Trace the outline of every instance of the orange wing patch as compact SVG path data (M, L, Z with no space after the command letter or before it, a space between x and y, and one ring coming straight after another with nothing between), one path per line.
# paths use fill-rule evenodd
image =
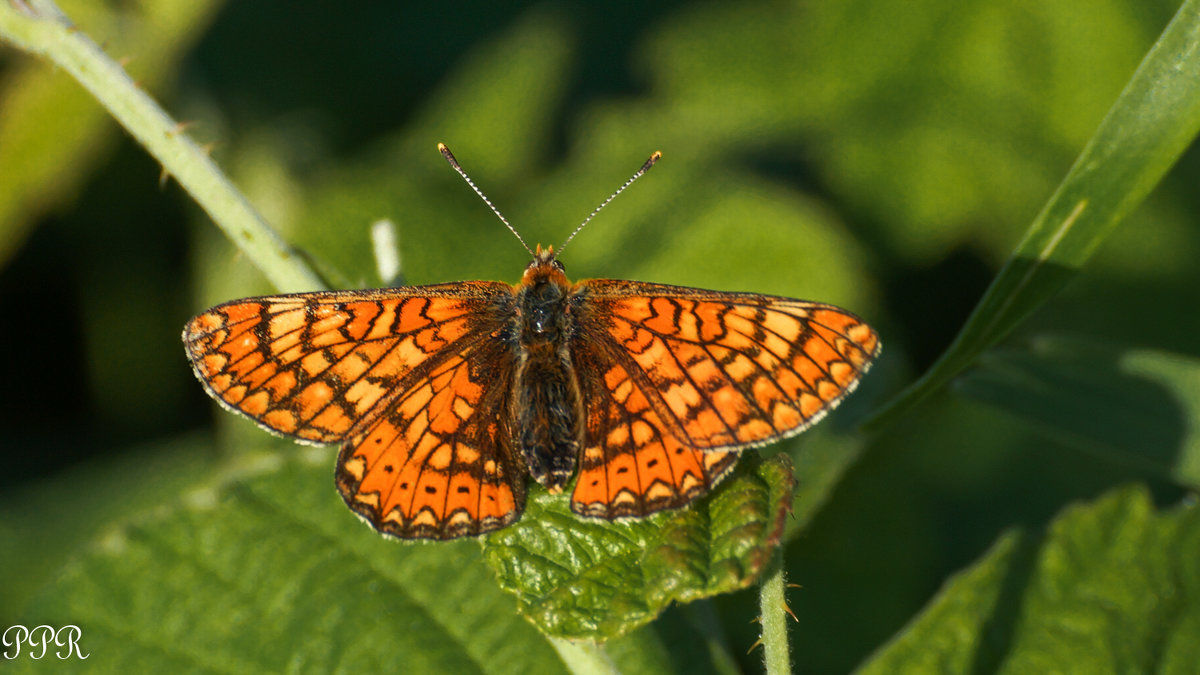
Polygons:
M683 506L711 489L735 464L738 454L730 452L703 452L684 445L674 436L664 431L666 427L641 388L635 385L622 365L612 364L600 377L580 378L580 385L588 402L585 444L570 507L578 514L609 519L632 516L644 516L661 510ZM588 372L591 364L579 364L579 373Z
M736 449L774 441L806 430L853 390L879 349L878 335L857 317L833 306L770 296L716 292L626 281L583 281L593 305L588 320L599 325L637 367L631 383L645 388L652 405L657 405L665 428L687 446L709 450Z
M486 387L491 378L512 370L512 358L493 344L485 343L446 359L419 378L412 380L384 415L352 437L341 447L336 483L347 504L379 531L399 537L445 539L488 532L514 522L524 508L524 472L514 464L501 421L508 395L504 387Z

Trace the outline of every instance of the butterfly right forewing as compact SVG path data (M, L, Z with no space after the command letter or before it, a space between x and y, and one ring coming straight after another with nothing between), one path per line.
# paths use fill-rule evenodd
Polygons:
M580 514L604 517L640 515L685 504L706 492L731 469L740 449L796 434L813 424L855 387L879 349L878 335L857 317L836 307L773 296L722 292L628 281L594 280L577 284L575 314L581 338L575 342L577 368L588 411L587 436L572 506Z
M661 417L686 446L707 449L735 449L774 441L806 430L854 389L880 349L878 335L858 317L837 307L782 297L743 293L729 293L631 281L595 280L579 283L587 308L583 321L593 324L592 332L604 334L621 348L631 362L632 381L645 389L647 397L660 407Z

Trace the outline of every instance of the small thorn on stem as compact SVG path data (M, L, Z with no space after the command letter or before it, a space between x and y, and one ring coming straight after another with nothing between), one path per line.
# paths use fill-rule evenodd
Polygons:
M790 615L793 620L798 623L798 618L788 604L785 601L783 604L783 608L786 613Z

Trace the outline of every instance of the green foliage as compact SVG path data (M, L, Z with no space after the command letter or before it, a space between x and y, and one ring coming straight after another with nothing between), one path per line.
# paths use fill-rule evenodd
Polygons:
M1077 447L1110 461L1123 462L1194 489L1200 488L1200 404L1200 360L1183 355L1144 349L1116 348L1082 339L1058 336L1039 339L1027 350L996 350L981 360L980 367L957 382L959 391L1014 414Z
M847 306L881 329L885 357L840 412L769 459L746 458L725 486L691 509L615 524L580 521L559 497L535 493L521 522L479 541L422 544L385 542L352 517L331 486L332 452L266 443L261 432L220 413L217 434L177 435L190 421L163 422L195 387L176 341L185 317L211 303L272 288L206 221L190 240L196 298L186 299L178 262L151 243L188 209L135 148L123 144L61 72L9 50L0 101L0 172L0 200L0 257L23 290L0 292L4 313L45 338L5 330L6 368L50 364L11 375L3 418L17 468L53 459L74 445L96 446L98 456L64 472L28 470L0 496L0 577L0 614L22 623L79 624L93 670L576 672L727 672L759 669L757 602L745 589L780 549L799 622L790 646L797 669L931 672L1091 670L1183 672L1197 661L1197 515L1182 496L1199 486L1200 313L1195 155L1135 212L1189 145L1200 122L1200 3L1101 0L1087 5L843 0L799 5L718 3L610 12L620 29L564 3L515 12L478 3L474 21L342 10L318 23L303 12L265 15L245 3L173 11L155 2L112 10L66 7L79 25L181 118L202 120L189 134L218 142L217 160L302 258L275 261L343 286L377 285L366 230L377 217L396 221L407 283L518 277L527 257L435 153L443 140L529 241L556 244L655 148L665 159L575 240L563 260L573 278L614 277L808 297ZM37 349L81 356L90 408L66 419L28 414L30 400L66 407L70 380ZM29 277L44 290L37 304L67 312L60 285L79 297L80 346L28 301ZM72 229L38 266L39 228L55 233L49 207ZM104 438L157 438L135 448L103 453ZM0 3L0 34L9 34L14 3ZM91 418L124 424L79 437ZM604 646L547 636L608 638ZM323 48L306 53L308 30Z
M977 669L981 659L996 659L996 638L991 618L1000 614L1000 597L1011 569L1015 566L1015 552L1021 539L1017 533L1007 533L1001 537L991 551L968 569L954 575L911 623L891 641L865 662L859 672L865 675L876 673L913 672L967 673Z
M758 578L781 539L793 494L792 466L786 455L778 455L762 463L743 461L734 476L696 507L614 524L581 520L569 511L566 498L545 495L532 499L521 521L484 539L484 558L496 572L500 585L518 595L520 611L546 634L563 638L607 640L653 619L673 602L687 602L744 588Z
M941 386L1001 339L1070 280L1124 217L1146 197L1200 131L1200 63L1194 48L1200 37L1200 16L1186 5L1153 47L1046 206L1041 211L952 344L936 363L874 420L894 414Z
M1005 537L984 558L949 582L904 632L866 663L861 673L995 672L1012 673L1063 671L1189 673L1200 660L1200 587L1195 571L1200 567L1200 511L1192 504L1159 512L1143 487L1131 486L1113 491L1093 503L1073 505L1064 511L1037 542L1013 533Z
M69 199L77 192L92 159L112 143L110 114L95 103L77 83L66 77L47 77L48 64L32 61L15 65L5 88L4 106L0 108L0 177L0 224L0 265L12 256L32 225L31 214L59 200ZM185 3L151 2L144 6L147 21L121 34L126 47L146 61L140 72L143 86L155 86L164 81L199 36L219 2L202 1ZM91 29L101 33L116 32L117 15L87 14ZM23 43L13 31L16 22L6 16L4 31L12 42Z
M107 671L183 670L237 672L332 671L340 668L376 672L411 669L421 672L561 672L547 643L530 624L515 616L513 600L499 589L481 562L478 544L467 540L441 545L400 545L377 536L366 536L333 490L298 490L303 485L331 485L332 453L322 449L287 453L295 459L283 460L277 451L248 457L224 479L187 491L182 498L103 535L42 594L30 603L24 615L37 624L84 626L84 646ZM14 663L36 673L44 664L21 658Z

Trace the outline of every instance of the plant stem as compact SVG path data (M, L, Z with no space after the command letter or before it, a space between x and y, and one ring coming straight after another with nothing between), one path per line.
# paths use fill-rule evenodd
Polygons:
M548 640L558 653L563 662L573 675L618 675L619 671L605 652L602 645L586 640L574 641L548 636Z
M791 673L790 657L787 630L787 609L785 593L786 582L783 568L782 547L777 547L760 588L760 613L762 625L762 640L766 672L770 675L786 675Z
M49 0L0 0L0 38L30 53L45 57L74 78L162 165L165 174L173 176L225 233L280 290L316 290L325 288L325 283L297 253L279 237L224 175L207 154L184 133L184 126L173 120L125 71L122 67L81 31Z

